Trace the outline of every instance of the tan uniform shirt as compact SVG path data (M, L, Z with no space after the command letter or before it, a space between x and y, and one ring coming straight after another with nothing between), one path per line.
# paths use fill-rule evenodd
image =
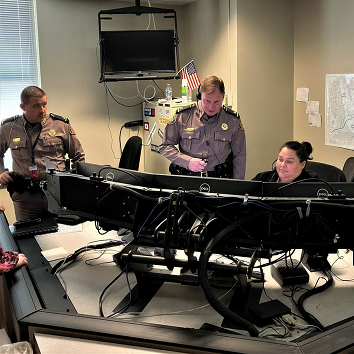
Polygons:
M196 105L177 113L171 123L167 124L165 130L161 145L159 147L159 152L168 159L176 164L188 169L188 164L192 157L199 158L207 158L208 162L204 171L212 171L216 165L224 163L231 151L233 154L233 178L238 179L244 179L245 175L246 159L246 141L244 129L241 121L237 113L230 111L223 107L217 115L209 119L205 112L202 116ZM179 150L174 146L179 145Z
M38 171L40 180L46 179L46 168L45 163L42 158L46 157L59 169L65 169L65 159L66 153L72 161L74 169L77 161L85 161L85 155L82 146L70 124L68 119L50 113L41 123L33 127L24 119L23 115L7 119L2 122L0 130L0 173L4 172L4 154L10 147L13 161L13 171L17 172L26 177L30 177L29 167L33 164L31 154L33 145L39 135L38 141L34 148L34 158Z

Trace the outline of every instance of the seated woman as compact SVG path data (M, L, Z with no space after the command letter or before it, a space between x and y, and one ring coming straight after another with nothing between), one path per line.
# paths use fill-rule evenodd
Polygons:
M0 246L0 275L6 272L10 271L23 265L27 265L28 263L26 256L23 254L18 254L17 252L9 251L5 252ZM5 210L3 206L0 205L0 213Z
M318 176L311 175L306 171L304 170L307 160L312 160L311 154L313 150L312 145L308 142L289 141L284 143L280 150L276 163L275 169L271 171L267 171L259 173L252 179L254 180L268 182L276 182L289 183L295 181L316 177Z

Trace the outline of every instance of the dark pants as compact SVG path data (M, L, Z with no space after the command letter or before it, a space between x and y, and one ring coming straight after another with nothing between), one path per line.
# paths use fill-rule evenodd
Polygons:
M11 197L13 202L14 208L15 210L16 220L23 220L35 217L48 217L53 215L48 210L48 204L47 199L43 191L39 189L39 190L33 193L26 191L22 193L14 192Z

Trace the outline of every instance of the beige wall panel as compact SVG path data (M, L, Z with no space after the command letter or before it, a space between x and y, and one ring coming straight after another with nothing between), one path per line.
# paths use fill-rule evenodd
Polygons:
M309 100L320 102L320 114L322 118L322 127L318 128L308 126L308 118L306 112L306 107L304 103L296 102L294 108L294 137L298 140L306 140L312 143L314 150L313 156L315 161L327 163L342 168L346 159L354 154L352 150L328 146L325 145L325 82L327 74L354 74L354 48L353 44L354 30L353 16L354 12L354 2L350 0L296 0L295 5L295 87L309 87Z
M247 164L246 179L253 178L258 172L271 169L272 162L276 159L280 147L285 141L292 140L293 136L293 11L293 2L281 0L237 0L238 43L237 62L238 75L237 75L238 109L245 127L247 139Z

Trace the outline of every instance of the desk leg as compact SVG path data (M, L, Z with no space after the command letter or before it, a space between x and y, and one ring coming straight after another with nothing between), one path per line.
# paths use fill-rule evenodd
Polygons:
M164 281L158 280L147 279L143 277L143 273L136 272L135 275L136 275L137 283L132 290L132 297L131 304L125 312L141 312L147 305L155 295L162 285L163 285ZM127 294L123 300L118 304L114 310L115 312L124 307L128 303L130 298L130 294Z

